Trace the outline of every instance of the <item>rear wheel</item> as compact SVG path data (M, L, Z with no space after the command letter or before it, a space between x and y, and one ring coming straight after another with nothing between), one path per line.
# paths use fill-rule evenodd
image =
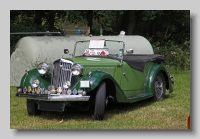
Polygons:
M38 105L35 100L27 99L27 109L28 115L32 116L35 115L33 116L40 115L41 114L41 110L38 109Z
M156 77L154 84L154 97L153 97L155 101L158 101L164 99L166 91L166 82L164 76L161 72L159 72Z
M94 119L97 120L103 120L104 118L105 109L106 103L106 83L104 82L102 82L99 86L97 90L95 101L94 115Z

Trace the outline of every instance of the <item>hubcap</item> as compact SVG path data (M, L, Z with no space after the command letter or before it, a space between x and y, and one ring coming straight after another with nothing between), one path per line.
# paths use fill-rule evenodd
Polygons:
M163 82L161 77L159 76L156 77L155 86L155 91L157 98L160 98L162 96L163 92Z

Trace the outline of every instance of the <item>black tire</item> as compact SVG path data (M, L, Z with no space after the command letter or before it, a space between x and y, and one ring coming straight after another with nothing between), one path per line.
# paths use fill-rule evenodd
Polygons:
M156 77L154 83L154 98L153 96L154 101L159 101L164 99L166 91L166 83L164 75L160 72L156 75Z
M106 103L106 83L104 82L102 82L99 86L96 93L95 103L94 114L94 119L97 120L103 120L104 118L105 109Z
M33 100L27 99L27 111L29 116L33 116L40 115L41 114L41 110L38 109L38 105L35 100Z

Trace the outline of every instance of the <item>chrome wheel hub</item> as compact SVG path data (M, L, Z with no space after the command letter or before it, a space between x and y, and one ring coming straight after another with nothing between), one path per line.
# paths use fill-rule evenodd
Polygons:
M155 92L157 97L160 98L161 97L163 93L163 88L164 90L163 86L163 82L161 77L157 76L156 78L155 85Z

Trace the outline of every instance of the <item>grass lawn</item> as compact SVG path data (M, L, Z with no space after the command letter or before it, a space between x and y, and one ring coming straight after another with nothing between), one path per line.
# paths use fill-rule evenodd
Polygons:
M162 101L156 102L152 102L148 100L145 100L131 104L116 104L106 110L105 117L104 121L95 121L89 113L85 112L66 111L62 113L56 112L44 112L39 116L28 116L26 109L26 98L20 98L15 96L16 91L16 87L10 87L10 128L13 129L187 129L187 120L190 113L190 70L181 71L171 70L167 70L173 75L174 85L173 84L174 92L170 94L167 91L166 98Z

